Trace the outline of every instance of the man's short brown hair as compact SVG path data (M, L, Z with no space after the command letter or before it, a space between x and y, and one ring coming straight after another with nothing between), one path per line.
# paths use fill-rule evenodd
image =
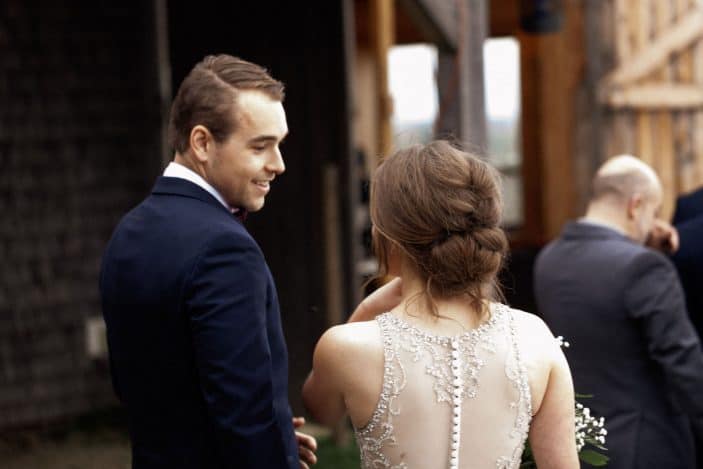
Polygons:
M235 130L235 118L233 109L236 104L238 92L244 90L260 90L276 101L284 101L284 85L271 77L265 69L253 63L225 54L207 56L193 68L183 81L172 104L169 125L169 143L174 150L182 154L186 152L189 146L190 132L195 125L203 125L210 131L216 142L221 143Z

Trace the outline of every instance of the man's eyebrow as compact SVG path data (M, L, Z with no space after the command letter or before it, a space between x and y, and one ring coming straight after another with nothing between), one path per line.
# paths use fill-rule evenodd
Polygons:
M271 135L262 135L252 139L247 143L251 144L262 143L266 143L271 141L274 142L278 141L278 137ZM279 144L283 142L287 136L287 134L280 140Z

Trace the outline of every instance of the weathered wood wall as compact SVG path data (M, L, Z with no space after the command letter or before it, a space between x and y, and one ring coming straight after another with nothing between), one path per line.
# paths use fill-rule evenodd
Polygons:
M611 59L598 86L598 96L603 109L603 119L601 129L602 159L620 153L632 153L652 166L661 178L665 193L662 215L668 218L672 215L675 197L703 185L703 8L697 0L608 0L602 2L600 15L601 47L610 52Z
M0 179L0 258L3 266L0 270L0 430L57 420L115 403L106 362L93 360L87 353L86 322L101 317L98 284L101 254L119 218L148 193L160 168L158 93L152 32L153 14L149 2L99 3L81 0L58 3L33 0L0 1L0 163L3 169Z

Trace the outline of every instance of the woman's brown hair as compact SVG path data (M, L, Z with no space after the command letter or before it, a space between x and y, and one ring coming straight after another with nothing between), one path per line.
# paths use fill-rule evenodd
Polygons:
M482 312L484 301L493 294L500 294L496 279L507 251L507 240L500 226L502 207L498 174L490 165L476 157L440 140L425 145L417 144L400 150L385 159L375 172L371 187L370 211L373 225L373 239L374 249L379 260L379 277L388 274L388 251L394 243L413 264L426 286L424 296L431 311L436 314L435 299L466 295L476 312Z

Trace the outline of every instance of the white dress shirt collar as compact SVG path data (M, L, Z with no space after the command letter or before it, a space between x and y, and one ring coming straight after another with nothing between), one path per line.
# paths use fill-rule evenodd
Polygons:
M179 178L187 180L197 185L205 190L209 193L225 207L228 211L233 212L230 206L226 202L219 192L199 175L185 166L175 162L170 162L164 171L162 176Z

